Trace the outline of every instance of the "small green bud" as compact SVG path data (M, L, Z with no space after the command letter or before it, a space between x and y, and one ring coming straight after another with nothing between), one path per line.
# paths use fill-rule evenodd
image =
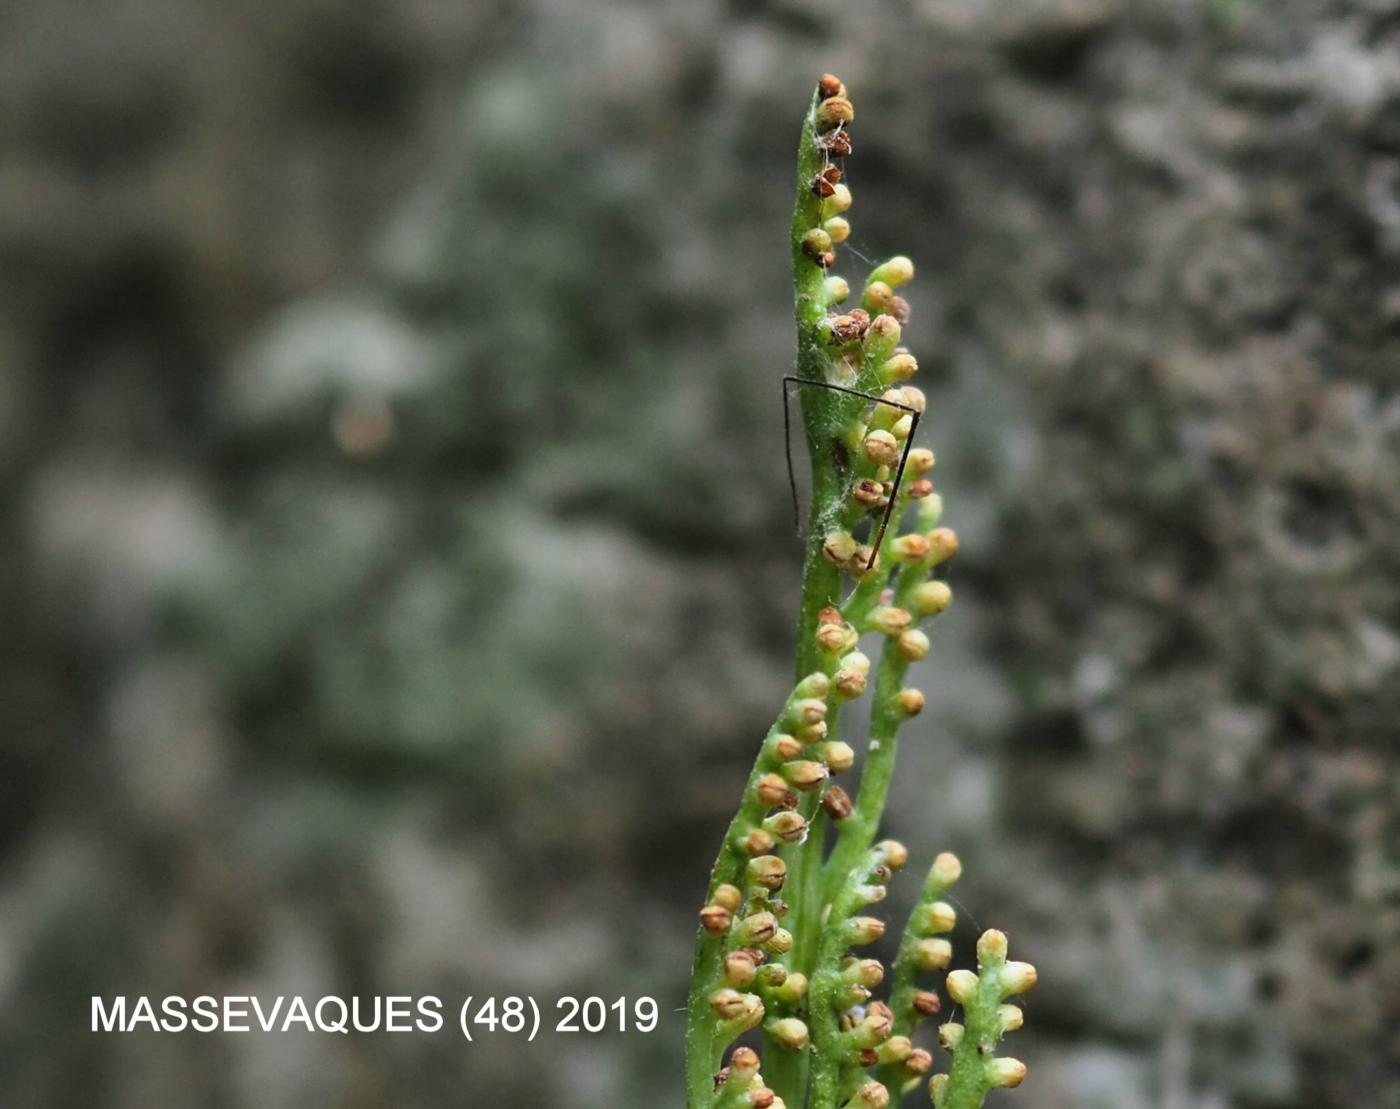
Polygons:
M778 929L777 917L771 912L763 911L751 915L740 920L736 929L735 936L738 943L743 946L756 946L769 941Z
M903 1063L913 1054L913 1044L908 1036L898 1035L889 1038L879 1048L879 1058L881 1063Z
M880 314L874 318L870 324L866 342L866 352L868 357L881 364L892 356L901 339L902 331L901 326L894 316L887 314Z
M863 1085L847 1103L845 1109L886 1109L890 1104L890 1096L886 1087L878 1082L872 1081Z
M821 623L814 634L814 638L818 646L825 654L837 654L846 649L850 637L845 624Z
M746 1046L737 1046L732 1053L728 1069L729 1075L729 1080L738 1082L745 1085L757 1076L760 1064L759 1056L754 1050Z
M995 929L987 929L979 938L976 949L979 965L998 964L1005 961L1008 951L1008 941L1004 933Z
M809 1031L807 1026L802 1020L792 1017L769 1021L764 1028L772 1038L791 1050L803 1051L809 1043Z
M914 267L912 262L907 256L895 256L877 267L870 275L867 285L874 282L882 282L894 289L910 281L914 275Z
M997 1012L998 1021L1003 1032L1009 1032L1018 1030L1022 1027L1024 1019L1023 1011L1020 1007L1009 1004L1003 1004L998 1007Z
M752 1002L759 1000L753 995L744 994L732 988L723 987L713 992L710 997L711 1008L721 1020L735 1020L749 1013L752 1008Z
M756 979L758 966L754 954L748 949L740 949L726 954L724 961L724 981L728 986L741 990L750 985Z
M829 741L821 746L821 758L831 774L844 772L853 765L855 755L852 747L841 741Z
M897 405L911 407L906 398L905 387L889 387L881 394L880 398L883 403L880 411L889 413L887 418L893 419L898 417L901 410L895 407Z
M889 285L881 281L873 281L868 283L865 289L862 303L867 310L873 313L886 313L890 311L894 301L894 293Z
M713 903L702 908L699 917L701 925L705 932L711 935L722 935L728 928L732 919L732 911L723 906Z
M776 989L785 983L790 973L784 964L773 962L760 966L758 970L758 980L763 987Z
M952 557L959 550L959 543L957 535L951 528L941 527L930 531L927 537L930 544L930 552L933 557L933 564L937 565Z
M874 610L870 616L870 623L874 629L887 636L895 636L899 635L909 628L912 622L912 616L908 611L902 608L890 606L882 606Z
M941 1002L937 994L932 991L924 990L917 990L912 999L911 1006L918 1019L923 1018L937 1014L941 1008Z
M924 709L925 699L923 694L920 690L913 688L904 688L895 697L896 708L905 716L916 716Z
M920 1048L914 1048L903 1063L909 1072L917 1076L921 1076L927 1073L932 1067L933 1060L932 1056L927 1050Z
M1004 1087L1013 1088L1019 1086L1025 1079L1027 1072L1027 1067L1019 1060L1008 1057L990 1059L987 1065L987 1074L990 1085L994 1087Z
M915 963L919 969L928 971L945 969L952 959L952 946L948 940L940 938L926 938L920 940L914 951Z
M896 558L899 562L907 564L921 562L928 552L928 544L926 539L922 534L916 533L897 536L891 543L891 548Z
M787 874L786 864L782 858L776 855L765 855L749 861L746 868L749 882L753 885L775 892L781 889L784 884Z
M798 683L794 690L795 697L802 700L809 699L821 699L826 697L829 691L829 680L826 674L820 671L816 671L804 678Z
M773 737L773 752L780 761L789 761L800 755L803 744L793 736L785 734L778 734Z
M802 240L802 248L805 254L815 259L823 255L830 250L832 243L829 233L818 228L814 228L805 233Z
M904 398L904 402L921 414L925 412L927 407L927 399L922 389L906 384L900 390Z
M842 667L863 674L869 674L872 665L869 657L860 651L852 650L842 658ZM851 629L853 636L855 629Z
M790 951L794 943L794 939L791 933L785 929L778 928L764 946L772 953L780 956Z
M908 848L898 840L887 839L876 844L876 849L881 855L886 866L892 871L897 871L903 868L907 863L909 856Z
M921 501L918 507L917 519L918 525L922 529L930 529L936 526L943 513L944 506L942 496L936 493Z
M906 414L897 419L890 430L900 442L906 441L912 433L913 429L913 419L911 414Z
M858 1048L873 1048L889 1038L893 1030L893 1013L884 1002L874 1001L866 1007L864 1016L850 1031L849 1042ZM873 1060L868 1065L873 1065Z
M849 918L846 925L852 945L866 945L875 942L883 936L886 929L885 923L877 918L861 916Z
M809 984L806 976L800 973L790 972L784 982L779 985L775 994L780 1001L786 1004L793 1004L802 999L807 993Z
M952 932L956 924L956 913L953 907L944 901L937 901L921 907L916 918L916 930L923 935Z
M868 905L881 902L886 899L888 891L883 885L871 884L865 884L857 888L862 899L862 904Z
M845 241L849 237L851 226L847 220L839 216L834 216L823 223L823 228L828 234L833 243L839 244ZM845 299L844 295L841 299Z
M962 864L956 855L950 852L943 852L936 857L931 872L936 881L945 887L954 884L960 878L962 871Z
M867 459L879 465L892 465L897 461L901 453L898 441L891 432L883 430L875 430L868 433L862 444L862 452Z
M922 660L927 657L931 646L928 636L920 629L909 629L900 635L898 641L898 649L901 655L912 661Z
M783 764L782 775L792 787L800 791L810 791L818 788L827 780L828 774L827 766L812 760L797 760Z
M906 381L913 377L918 371L918 364L913 355L907 352L900 352L894 354L880 365L878 372L881 383L888 384Z
M1027 962L1012 961L1005 964L999 972L1000 983L1006 994L1011 995L1023 993L1034 987L1038 980L1038 973L1035 967Z
M949 1081L949 1075L945 1073L940 1073L931 1077L929 1081L929 1090L930 1096L936 1109L942 1109L943 1103L943 1097Z
M763 823L764 830L786 843L798 842L805 837L807 830L806 820L798 813L791 811L783 811L766 818Z
M733 1018L737 1027L742 1030L750 1029L756 1026L762 1021L765 1011L765 1007L762 1001L757 995L744 994L745 1001L743 1009L737 1018Z
M792 719L801 726L807 726L824 721L827 714L827 703L822 697L805 697L793 703L792 708Z
M821 213L823 220L828 220L845 212L851 207L852 197L849 188L844 184L836 184L833 195L823 200L821 206Z
M883 965L876 959L858 959L852 961L842 972L843 981L860 985L869 989L873 989L881 984L885 973Z
M823 545L823 555L829 561L838 566L845 566L854 558L858 545L857 540L849 532L836 532L827 537Z
M840 304L849 298L850 291L848 282L840 276L832 275L824 279L820 294L820 300L825 307ZM833 235L833 241L837 241Z
M860 578L879 570L881 562L877 553L868 545L862 544L857 547L854 558L845 568L853 577Z
M843 96L837 95L821 101L817 110L817 126L820 131L830 131L839 126L851 124L854 119L854 111L851 102Z
M782 776L774 773L769 773L761 776L756 782L754 788L756 797L764 804L771 807L784 803L788 795L789 791L787 783Z
M977 975L972 971L964 969L959 969L952 972L947 976L946 983L947 992L954 1001L964 1005L974 996L977 989L979 980Z
M868 671L861 671L844 666L834 674L834 683L838 696L844 700L850 700L861 696L867 687L868 679Z
M921 616L931 616L943 612L952 601L952 591L945 581L938 580L930 580L919 585L915 590L913 596L914 606Z
M934 452L926 448L915 448L910 450L907 466L909 470L916 474L924 473L932 469L936 463Z

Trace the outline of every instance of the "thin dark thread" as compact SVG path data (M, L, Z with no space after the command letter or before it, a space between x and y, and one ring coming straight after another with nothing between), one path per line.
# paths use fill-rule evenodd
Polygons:
M859 390L826 382L802 378L795 375L785 375L782 379L782 392L786 463L794 514L795 528L800 535L800 509L791 448L790 425L790 400L789 385L794 384L819 387L866 399L876 404L883 404L910 413L911 417L910 433L906 438L885 511L866 567L867 571L872 569L889 525L899 492L908 457L921 415L916 408Z
M783 377L782 392L783 417L786 463L793 510L795 535L801 536L800 508L791 448L790 423L790 410L788 384L794 380L799 380L790 375Z

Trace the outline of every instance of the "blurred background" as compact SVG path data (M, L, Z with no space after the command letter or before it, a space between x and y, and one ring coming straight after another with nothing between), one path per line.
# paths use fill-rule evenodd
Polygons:
M921 0L864 6L816 0L441 0L184 3L179 0L48 0L0 7L0 1095L5 1107L677 1106L693 914L755 748L788 685L801 549L789 522L777 380L792 363L786 233L798 120L819 72L839 72L856 101L853 240L837 269L856 281L869 258L905 251L919 264L908 337L923 366L939 485L962 541L949 611L921 680L931 706L907 731L888 825L924 866L938 848L964 857L959 948L994 921L1042 971L1017 1048L1032 1077L995 1104L1040 1109L1400 1106L1400 481L1400 12L1387 0ZM91 994L492 994L654 996L665 1013L656 1033L465 1044L453 1035L92 1035Z

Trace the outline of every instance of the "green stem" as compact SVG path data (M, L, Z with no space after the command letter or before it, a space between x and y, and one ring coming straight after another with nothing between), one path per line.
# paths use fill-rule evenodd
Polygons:
M713 1075L718 1068L724 1043L716 1043L717 1022L709 1006L710 993L720 984L722 962L726 949L726 936L711 934L699 927L687 1011L686 1041L688 1109L710 1107L713 1095ZM744 871L750 857L743 845L743 837L763 820L767 807L757 796L755 785L762 775L776 770L783 764L773 745L788 721L794 704L801 696L800 689L794 689L768 735L751 771L739 809L729 826L711 875L706 902L712 902L720 884L744 887Z
M964 1007L964 1034L954 1051L949 1081L940 1100L940 1109L980 1109L992 1087L987 1077L987 1067L993 1049L1002 1036L997 1009L1005 994L996 978L996 967L983 967L975 997Z
M840 436L863 402L827 389L798 390L811 471L811 496L795 657L797 679L824 667L815 636L821 610L840 604L841 571L826 558L822 549L829 531L839 518L847 490ZM801 244L804 234L821 224L821 200L811 192L810 182L825 162L817 143L815 114L818 101L814 94L803 124L800 140L791 245L794 282L794 311L797 333L796 374L804 380L826 381L830 359L816 331L825 310L820 293L826 272L806 255ZM790 928L798 945L792 969L810 975L810 957L819 923L820 898L806 895L821 866L823 828L817 819L817 798L804 798L801 810L813 827L803 846L786 852L789 888L797 892ZM808 1053L782 1052L777 1068L769 1063L764 1077L792 1109L805 1105ZM829 726L834 726L837 704L829 701Z
M942 899L951 884L946 875L936 867L931 869L907 921L889 979L889 1003L894 1015L892 1036L910 1036L921 1018L912 1002L918 989L917 978L919 971L915 951L926 935L918 926L925 907ZM900 1064L883 1064L876 1075L892 1092L899 1090L907 1075Z
M873 843L879 826L893 773L899 727L906 718L896 701L910 663L891 641L882 652L875 685L869 744L855 809L849 818L841 822L837 842L826 865L826 888L834 894Z
M826 888L833 892L875 839L883 814L897 754L899 728L908 719L896 702L911 663L899 650L896 641L892 639L885 642L877 671L868 746L855 811L841 824L839 837L826 866ZM913 592L927 575L921 565L902 567L897 583L893 600L897 607L910 608ZM864 620L869 614L859 587L847 604L846 618Z
M713 1075L718 1068L713 1045L714 1022L707 999L716 977L724 938L705 933L702 928L698 941L692 971L692 980L687 1012L686 1051L687 1083L687 1104L690 1109L703 1109L711 1104L713 1090Z
M843 1092L842 1077L850 1062L848 1046L843 1043L839 1023L842 958L850 945L850 938L846 926L853 914L870 902L861 894L872 868L882 862L879 852L867 852L860 866L850 868L832 900L829 915L823 930L810 987L810 1029L814 1051L810 1109L835 1109Z

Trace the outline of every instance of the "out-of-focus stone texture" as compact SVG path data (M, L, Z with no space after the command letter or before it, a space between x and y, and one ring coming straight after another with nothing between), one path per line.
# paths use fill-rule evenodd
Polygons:
M0 260L0 500L15 541L0 545L0 1064L7 1107L675 1104L694 899L752 753L787 682L798 557L786 517L776 380L790 362L785 241L796 115L815 73L839 71L857 98L854 235L837 268L858 279L858 255L906 250L920 265L909 337L924 366L939 480L964 543L925 685L932 707L910 731L889 827L924 855L952 846L968 861L961 948L994 919L1043 973L1017 1046L1033 1076L1006 1104L1162 1108L1400 1106L1400 831L1397 808L1400 247L1400 22L1380 3L938 0L880 10L832 5L319 3L204 9L152 0L16 5L0 17ZM96 1037L87 1032L91 993L653 994L666 1014L657 1034L468 1046L452 1036Z

